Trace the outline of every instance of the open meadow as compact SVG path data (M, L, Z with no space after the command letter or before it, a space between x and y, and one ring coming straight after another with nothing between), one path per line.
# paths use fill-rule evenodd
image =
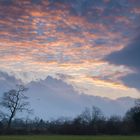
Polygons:
M57 136L59 135L53 136L43 136L39 135L41 136L0 136L0 140L140 140L140 136Z

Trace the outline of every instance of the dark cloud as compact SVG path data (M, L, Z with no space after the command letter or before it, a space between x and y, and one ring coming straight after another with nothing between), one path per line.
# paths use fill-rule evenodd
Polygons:
M122 79L127 86L136 88L136 89L140 90L140 70L138 73L130 74L122 78Z
M32 0L31 2L35 4L37 4L41 3L41 0Z
M130 74L122 78L122 79L126 85L127 85L131 87L136 87L134 88L140 89L140 83L139 85L140 81L140 35L137 35L139 36L135 38L128 46L121 50L117 52L115 52L106 57L105 60L109 61L110 63L120 65L124 65L129 67L135 70L136 72L137 73L131 74Z
M17 85L23 83L19 80L18 80L13 76L12 76L5 72L0 71L0 94L1 94L8 90L13 88Z
M1 0L0 3L4 5L8 5L12 4L13 0Z
M107 56L106 60L109 60L110 62L120 65L122 65L120 64L124 65L138 69L140 69L140 60L139 62L140 58L140 35L135 39L126 47L124 49L117 52L115 52L111 54L108 56Z

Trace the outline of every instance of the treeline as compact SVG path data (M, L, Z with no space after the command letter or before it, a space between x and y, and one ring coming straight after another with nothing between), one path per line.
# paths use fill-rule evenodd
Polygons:
M113 135L121 135L140 134L140 100L138 100L137 102L136 100L136 105L126 112L125 116L123 117L116 116L112 116L108 118L103 115L102 111L98 108L93 106L92 109L87 108L79 115L73 119L61 118L56 120L50 121L46 121L42 119L35 118L34 120L30 120L14 119L11 125L11 128L7 130L7 125L8 119L5 117L2 118L2 114L1 113L0 130L0 134L28 134L61 134L82 135L102 135L106 134Z

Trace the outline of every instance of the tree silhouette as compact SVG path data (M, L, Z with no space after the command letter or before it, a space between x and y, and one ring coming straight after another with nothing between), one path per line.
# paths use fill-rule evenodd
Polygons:
M29 102L27 101L28 97L23 94L26 90L27 92L27 88L22 85L18 85L17 88L18 89L12 89L7 92L4 93L2 99L1 104L0 102L1 106L2 106L7 109L8 113L8 120L7 129L9 130L11 128L11 124L13 119L18 112L21 112L25 110L27 111L31 111L27 108L29 106Z
M140 99L137 99L135 102L135 106L131 108L131 109L126 112L125 118L129 120L131 120L134 125L135 129L134 127L135 130L134 131L138 132L136 133L140 132Z

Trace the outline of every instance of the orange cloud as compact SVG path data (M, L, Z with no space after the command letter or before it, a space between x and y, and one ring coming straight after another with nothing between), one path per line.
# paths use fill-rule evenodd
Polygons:
M51 10L49 1L47 0L42 1L40 4L31 4L31 0L14 0L12 5L6 6L0 6L1 15L5 18L0 18L0 70L10 72L17 74L19 78L26 82L30 82L31 80L42 79L48 75L52 75L55 77L57 73L61 73L69 75L76 78L68 79L67 82L80 86L79 88L82 89L82 86L86 86L89 90L91 87L91 85L98 86L106 88L113 88L121 90L127 89L119 79L121 77L131 72L127 67L111 65L103 61L103 58L107 55L115 51L117 51L125 47L129 40L128 36L124 36L123 31L113 31L114 25L108 25L101 21L100 23L88 21L86 17L72 14L70 11L70 6L63 4L55 3L55 8ZM117 22L122 23L124 27L127 24L129 28L134 23L126 17L122 16L114 17ZM100 8L95 8L101 16L105 9ZM28 79L23 77L24 72L28 73L32 73ZM106 20L109 20L113 17L105 17ZM38 72L36 75L36 69ZM137 9L135 12L139 11Z

